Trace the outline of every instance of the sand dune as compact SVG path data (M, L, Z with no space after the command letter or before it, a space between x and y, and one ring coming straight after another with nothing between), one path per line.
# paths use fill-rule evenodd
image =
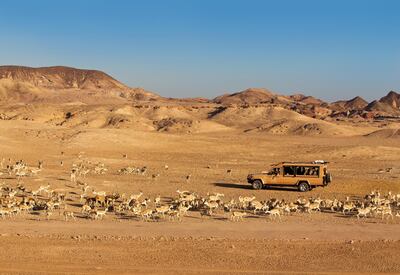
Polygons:
M186 106L144 105L117 104L113 105L89 105L79 102L75 102L71 104L65 104L61 105L55 104L11 105L7 107L0 108L0 119L7 120L27 120L46 123L55 126L74 128L128 128L137 130L179 133L193 133L227 131L228 130L246 132L257 132L275 135L337 136L363 135L380 129L368 126L359 126L355 127L347 123L339 123L332 121L324 121L320 119L315 119L281 107L271 106L232 106L220 107L206 104L200 108L194 108Z
M340 135L345 136L358 134L357 129L353 129L350 127L307 117L296 112L279 107L247 107L245 108L227 108L212 117L212 119L222 124L232 127L236 127L244 129L247 132L263 132L271 134L288 135L314 135L329 136Z

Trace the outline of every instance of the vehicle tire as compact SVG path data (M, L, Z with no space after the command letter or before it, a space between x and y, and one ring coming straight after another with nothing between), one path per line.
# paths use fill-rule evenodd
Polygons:
M298 190L301 192L306 192L310 190L310 187L307 182L300 182L298 185Z
M252 182L252 186L254 190L255 189L258 190L263 188L263 183L259 180L255 180Z

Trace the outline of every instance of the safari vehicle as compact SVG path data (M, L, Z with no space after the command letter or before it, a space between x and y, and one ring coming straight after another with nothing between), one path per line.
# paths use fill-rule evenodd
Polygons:
M277 164L271 165L271 169L269 171L253 174L249 174L247 178L248 183L250 183L254 189L261 189L270 186L285 186L296 187L299 191L304 192L308 191L317 186L327 186L332 180L331 174L327 171L327 162L320 160L316 161L310 162L282 162Z

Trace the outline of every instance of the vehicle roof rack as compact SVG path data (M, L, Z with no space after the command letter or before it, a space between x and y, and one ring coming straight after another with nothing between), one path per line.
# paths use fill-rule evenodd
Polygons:
M297 161L298 162L290 161L283 161L278 163L272 164L271 165L271 166L275 166L285 164L328 164L329 162L322 160L317 160L313 161L305 161L301 162Z

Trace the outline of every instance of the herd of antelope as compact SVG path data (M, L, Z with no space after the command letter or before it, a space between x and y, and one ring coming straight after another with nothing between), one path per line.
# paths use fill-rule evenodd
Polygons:
M37 167L30 167L22 160L17 161L12 164L9 158L9 164L5 167L3 158L1 162L1 169L0 176L6 175L15 177L16 181L13 185L0 184L0 215L3 219L10 218L20 215L29 215L44 216L47 220L58 215L66 221L78 218L100 220L107 216L117 219L127 219L149 221L175 220L180 221L186 216L198 213L202 217L214 217L222 215L232 221L242 221L247 217L267 217L274 220L279 219L284 215L290 215L296 213L303 213L310 214L318 212L336 213L343 215L365 218L377 217L382 219L400 217L400 194L382 194L378 191L374 191L362 198L351 200L348 196L345 200L313 198L306 199L300 198L291 202L275 199L260 201L253 196L249 197L241 196L236 199L226 199L223 193L209 193L201 195L194 192L177 190L175 196L166 198L159 195L153 198L147 197L141 192L130 194L108 193L104 191L97 191L84 182L88 173L105 174L108 170L103 163L93 163L79 156L78 161L73 164L70 175L70 181L78 192L63 192L52 189L49 184L31 190L23 183L22 178L36 175L43 170L43 163L39 162ZM134 174L145 175L148 167L127 167L118 170L118 174ZM168 170L168 164L163 168ZM190 178L189 174L186 178Z

